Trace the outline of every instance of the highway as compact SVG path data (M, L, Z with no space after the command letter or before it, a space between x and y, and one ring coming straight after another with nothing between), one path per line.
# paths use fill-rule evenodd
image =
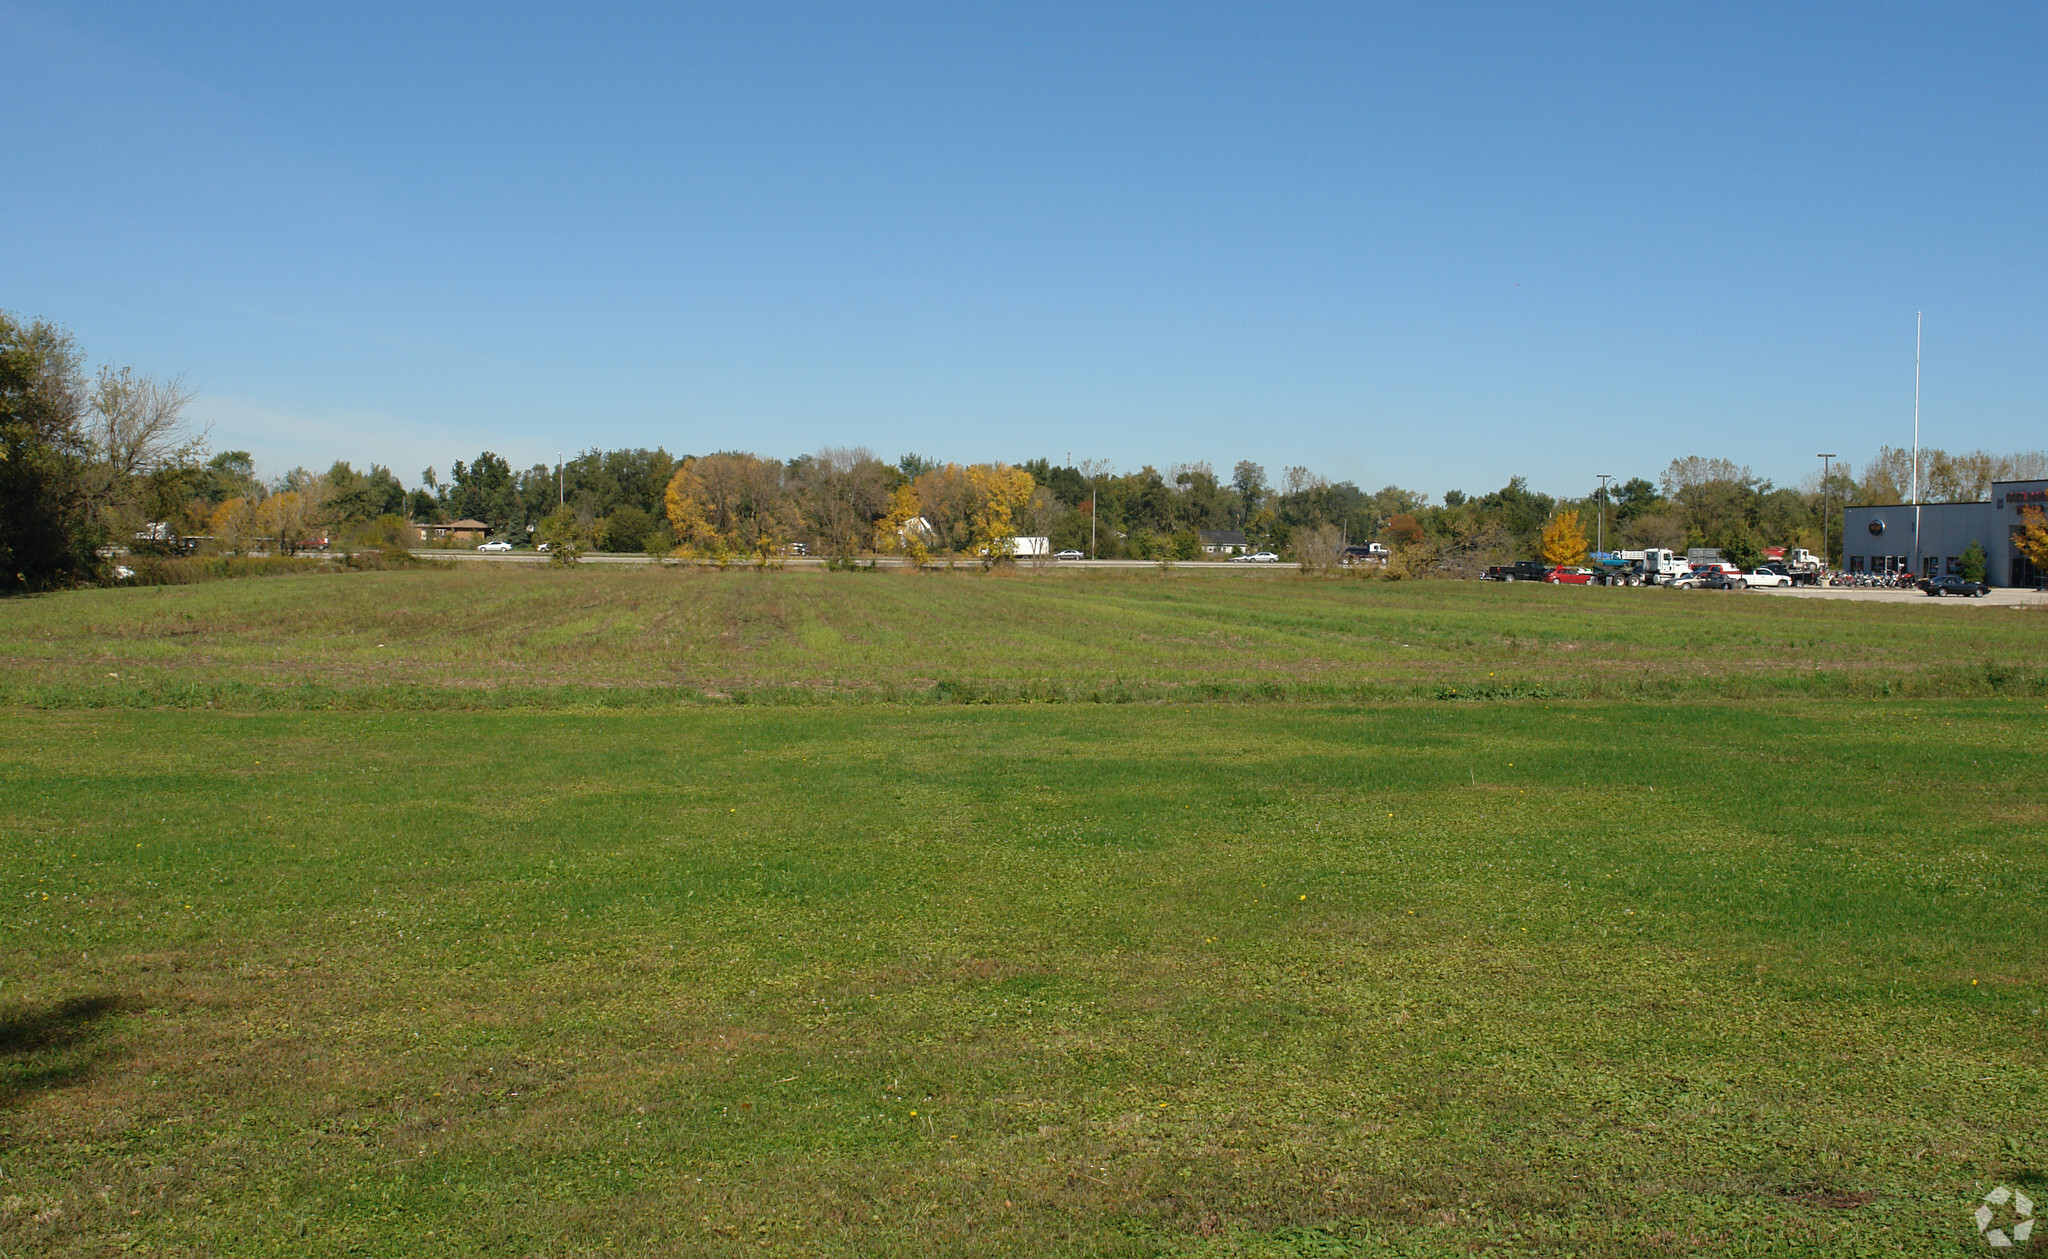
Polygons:
M550 555L529 550L489 553L453 548L412 548L410 553L420 558L496 564L533 564L553 562ZM1092 560L1066 561L1026 558L1013 561L1018 568L1037 571L1088 569L1115 570L1160 570L1160 563L1148 560ZM1279 571L1298 571L1299 566L1293 562L1245 563L1206 560L1173 562L1171 569L1176 572L1214 572L1237 574ZM585 553L578 562L635 565L657 563L651 556L635 553ZM829 561L826 557L775 557L771 565L790 569L825 568ZM897 569L910 567L910 561L895 556L859 560L862 565L872 562L882 568ZM708 560L667 560L663 563L716 567ZM955 567L968 570L980 568L979 560L953 560ZM742 570L756 567L751 560L734 560L729 567ZM927 568L945 569L946 560L927 562Z

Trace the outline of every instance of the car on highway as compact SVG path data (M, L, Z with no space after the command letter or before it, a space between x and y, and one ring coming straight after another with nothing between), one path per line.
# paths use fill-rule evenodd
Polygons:
M481 552L510 552L513 548L513 544L505 540L498 540L484 543L477 548Z
M1078 550L1068 549L1056 553L1055 558L1062 561L1076 561L1085 559L1085 555Z
M1955 575L1950 575L1932 579L1922 583L1923 592L1930 597L1940 597L1952 595L1963 597L1982 597L1988 594L1989 587L1985 583Z
M1268 551L1260 551L1241 558L1247 562L1256 563L1276 563L1280 561L1280 557L1275 553Z
M1592 570L1581 567L1558 566L1550 570L1542 580L1552 584L1592 584L1595 576Z

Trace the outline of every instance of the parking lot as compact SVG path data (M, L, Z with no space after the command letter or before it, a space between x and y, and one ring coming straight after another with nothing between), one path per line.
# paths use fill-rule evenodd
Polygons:
M2048 607L2048 592L1994 587L1984 596L1967 598L1931 597L1916 589L1890 589L1822 586L1760 589L1751 593L1783 598L1840 599L1868 602L1901 602L1980 607Z

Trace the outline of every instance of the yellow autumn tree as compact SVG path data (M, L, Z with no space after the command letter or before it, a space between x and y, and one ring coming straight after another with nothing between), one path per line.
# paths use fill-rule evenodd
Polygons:
M218 547L231 554L241 554L250 549L257 531L255 509L246 497L236 497L223 502L213 511L210 522L210 530Z
M897 486L893 494L888 512L876 523L875 544L877 551L893 553L900 550L921 566L928 557L928 527L923 520L921 499L913 482Z
M695 459L685 459L675 472L665 490L664 507L677 543L676 552L690 555L699 549L715 545L717 539L706 518L702 482L694 469Z
M933 551L957 552L969 548L971 521L977 498L968 469L956 463L948 463L927 469L914 480L920 515L927 528L926 545Z
M1582 564L1588 556L1588 542L1581 527L1577 509L1569 509L1559 513L1544 526L1541 542L1541 553L1545 562L1554 566L1572 566Z
M786 482L782 462L741 452L723 452L686 461L674 474L664 494L664 505L679 543L686 547L708 549L715 554L756 554L766 557L802 524Z
M970 531L969 542L970 553L987 556L992 561L1012 556L1015 548L1015 514L1030 502L1036 484L1030 474L1022 469L998 463L990 465L973 465L966 470L972 493L973 505L969 518Z
M2048 513L2038 508L2022 508L2020 515L2020 525L2013 538L2013 546L2027 557L2038 569L2048 569Z
M257 529L273 540L274 552L278 554L295 554L307 537L308 518L307 505L305 497L295 491L284 491L265 498L256 508Z

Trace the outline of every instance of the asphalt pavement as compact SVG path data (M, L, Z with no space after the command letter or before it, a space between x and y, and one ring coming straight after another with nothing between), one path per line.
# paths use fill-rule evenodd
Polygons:
M410 553L424 559L445 559L479 563L530 564L551 562L552 556L528 550L488 553L464 549L414 548ZM1053 570L1095 569L1110 570L1159 570L1159 562L1146 560L1060 560L1025 557L1014 561L1019 568ZM1184 561L1171 564L1174 572L1219 572L1239 574L1278 571L1298 571L1299 565L1290 562L1236 563L1225 561ZM650 556L636 553L585 553L578 562L641 565L656 563ZM775 565L786 568L824 568L830 561L824 557L776 557ZM884 568L909 568L910 561L895 557L881 557L872 561ZM953 562L962 569L979 568L979 560L957 560ZM742 570L754 567L752 561L735 560L731 567ZM946 560L931 562L928 567L945 568ZM687 561L702 564L706 561Z

